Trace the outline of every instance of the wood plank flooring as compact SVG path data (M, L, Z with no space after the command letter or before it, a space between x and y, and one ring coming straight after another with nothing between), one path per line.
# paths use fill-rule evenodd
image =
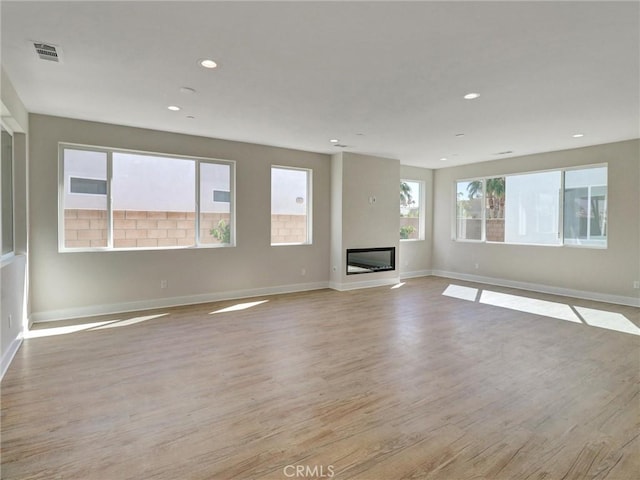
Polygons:
M1 384L1 478L8 480L47 479L97 480L334 478L339 480L462 479L579 479L636 480L640 471L640 337L633 335L441 295L450 283L618 313L640 326L640 309L427 277L409 280L399 288L377 288L348 292L325 290L36 325L37 330L112 321L85 331L25 340ZM241 303L246 309L218 312Z

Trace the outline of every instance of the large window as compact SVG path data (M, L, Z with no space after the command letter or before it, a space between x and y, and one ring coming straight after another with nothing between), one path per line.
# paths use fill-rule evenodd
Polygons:
M307 169L273 166L271 170L271 245L312 244L311 229L311 199L312 171Z
M402 180L400 183L400 240L424 240L424 207L423 182L412 180Z
M96 148L62 145L61 149L60 174L60 250L122 249L142 249L233 245L233 162L188 158ZM215 191L225 191L224 201L218 201Z
M510 175L460 181L456 182L456 239L519 244L548 245L580 245L606 247L607 215L607 165Z
M2 219L1 223L2 233L2 243L1 250L2 256L11 254L14 250L14 212L13 189L13 137L3 126L0 131L1 137L1 151L0 155L1 167L1 185L2 207L1 211Z

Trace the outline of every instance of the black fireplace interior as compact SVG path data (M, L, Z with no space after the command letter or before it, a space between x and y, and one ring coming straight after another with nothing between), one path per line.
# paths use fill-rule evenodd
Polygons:
M373 248L347 249L347 275L368 273L395 270L395 247L385 247L383 248Z

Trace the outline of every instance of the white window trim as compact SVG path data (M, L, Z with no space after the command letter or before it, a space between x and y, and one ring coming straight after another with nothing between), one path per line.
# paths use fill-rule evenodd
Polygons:
M137 150L59 142L58 147L58 251L62 253L85 252L106 252L164 250L178 250L208 248L227 248L236 246L235 217L235 195L236 187L235 178L236 162L231 160L143 151ZM127 247L121 248L113 247L113 220L111 186L113 175L113 153L133 154L195 161L195 218L194 222L195 234L195 245L184 246L156 247ZM104 152L107 157L107 243L107 247L65 247L64 242L64 197L65 193L64 182L65 177L64 168L64 149L83 150L94 152ZM229 212L231 220L230 244L206 244L200 243L200 233L199 229L200 221L200 163L207 163L227 165L230 167L230 203Z
M274 169L295 170L307 172L307 212L306 217L307 239L305 242L280 243L274 243L270 242L270 246L276 247L287 246L296 246L313 245L313 233L312 229L313 221L313 171L311 168L272 164L270 168L270 173L269 180L271 186L272 178L272 170ZM271 236L271 221L270 223L270 238ZM271 187L270 189L270 197L271 195Z
M3 254L0 254L0 265L3 266L12 262L16 255L16 241L15 222L16 212L15 201L16 197L15 186L16 188L15 179L15 157L14 153L15 149L14 138L14 131L7 123L2 120L0 120L3 129L11 136L12 140L11 167L11 194L12 206L12 246L11 250ZM0 184L0 199L2 193ZM0 233L2 228L0 224Z
M609 205L609 195L608 162L603 162L594 164L578 165L567 167L562 167L520 172L515 172L507 174L495 174L478 177L472 177L457 179L453 181L453 197L454 199L452 209L452 241L463 243L484 243L494 245L504 245L529 246L559 248L557 247L596 249L606 250L608 247L608 237L607 235L605 245L582 244L576 243L566 243L564 236L564 202L565 172L573 170L582 170L592 168L607 167L607 185L600 185L606 188L607 210ZM478 240L457 238L457 184L461 182L468 182L481 180L483 183L483 200L486 196L486 180L494 178L524 175L542 173L547 172L560 172L561 176L561 183L559 195L559 212L558 217L559 225L558 234L561 242L557 244L521 243L487 241L485 233L486 225L486 208L481 208L482 230L481 239Z

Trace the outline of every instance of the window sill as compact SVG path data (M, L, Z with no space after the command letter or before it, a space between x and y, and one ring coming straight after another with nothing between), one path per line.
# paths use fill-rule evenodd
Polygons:
M16 258L16 256L14 252L10 252L8 253L3 255L0 259L0 265L2 268L14 262Z
M232 248L236 245L228 244L216 244L214 245L185 246L165 247L149 247L127 248L81 248L77 249L69 248L62 248L58 250L58 253L93 253L116 252L131 252L164 251L191 250L199 250Z
M22 262L26 262L26 257L27 257L26 253L17 253L13 252L4 255L1 259L1 267L3 268L13 264L20 261Z
M304 242L306 243L273 243L269 245L272 247L291 246L309 246L313 245L313 244L309 242Z

